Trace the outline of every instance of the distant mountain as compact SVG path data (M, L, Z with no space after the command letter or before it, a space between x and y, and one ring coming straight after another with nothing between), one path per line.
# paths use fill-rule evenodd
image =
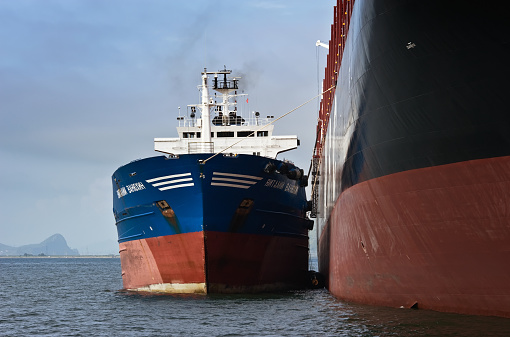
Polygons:
M17 248L5 245L0 243L0 256L9 255L17 255Z
M0 243L0 256L9 256L32 255L36 256L39 255L61 255L63 256L80 255L77 249L73 249L69 248L65 239L61 234L55 234L38 244L31 244L18 247L11 247Z

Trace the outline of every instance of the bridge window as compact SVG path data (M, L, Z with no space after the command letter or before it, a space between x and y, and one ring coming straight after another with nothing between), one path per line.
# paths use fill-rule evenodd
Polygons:
M268 137L268 131L257 131L257 137Z
M217 136L218 138L221 137L234 137L234 133L233 131L231 132L217 132Z
M183 132L183 138L195 138L195 133L193 132Z
M238 131L237 134L238 137L248 137L248 136L252 137L254 136L254 132L252 131Z

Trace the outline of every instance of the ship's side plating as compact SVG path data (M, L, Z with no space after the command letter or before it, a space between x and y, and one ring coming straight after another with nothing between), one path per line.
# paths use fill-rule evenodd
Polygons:
M372 304L424 308L445 311L510 317L510 271L507 267L510 256L510 117L505 97L509 75L509 31L504 10L487 5L483 10L460 1L385 1L357 0L352 8L349 1L339 1L335 11L330 57L324 89L336 84L335 93L324 97L319 125L317 158L320 162L320 183L318 215L320 235L319 244L320 271L327 275L328 289L339 298Z
M289 172L296 168L291 164L264 157L244 155L220 155L202 164L211 154L172 156L161 156L135 161L118 169L112 177L114 186L114 210L118 232L124 287L128 289L169 292L243 292L276 290L302 287L307 273L308 241L309 220L305 218L306 200L302 179L291 179Z

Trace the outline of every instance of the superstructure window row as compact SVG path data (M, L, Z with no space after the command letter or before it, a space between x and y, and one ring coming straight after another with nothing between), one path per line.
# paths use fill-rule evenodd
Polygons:
M229 137L235 137L235 132L233 131L222 131L216 133L216 137L218 138ZM254 137L255 133L254 131L238 131L236 136L242 138L247 137ZM183 132L183 137L181 138L201 138L201 133L199 132ZM256 137L268 137L268 131L257 131L256 133ZM211 132L211 137L215 137L214 132Z

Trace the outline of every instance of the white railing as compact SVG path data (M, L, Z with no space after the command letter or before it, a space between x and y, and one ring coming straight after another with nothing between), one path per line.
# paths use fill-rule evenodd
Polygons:
M199 153L213 153L214 151L214 143L212 142L188 142L188 154Z
M262 126L270 123L274 118L274 116L267 116L263 118L261 117L257 117L256 118L254 114L248 118L244 117L246 116L238 115L238 116L244 119L244 120L241 126ZM201 126L202 123L201 118L196 117L192 118L188 116L179 116L177 118L179 127L192 127ZM211 121L218 115L212 114ZM230 121L227 117L227 121L230 122ZM232 126L236 124L231 124Z

